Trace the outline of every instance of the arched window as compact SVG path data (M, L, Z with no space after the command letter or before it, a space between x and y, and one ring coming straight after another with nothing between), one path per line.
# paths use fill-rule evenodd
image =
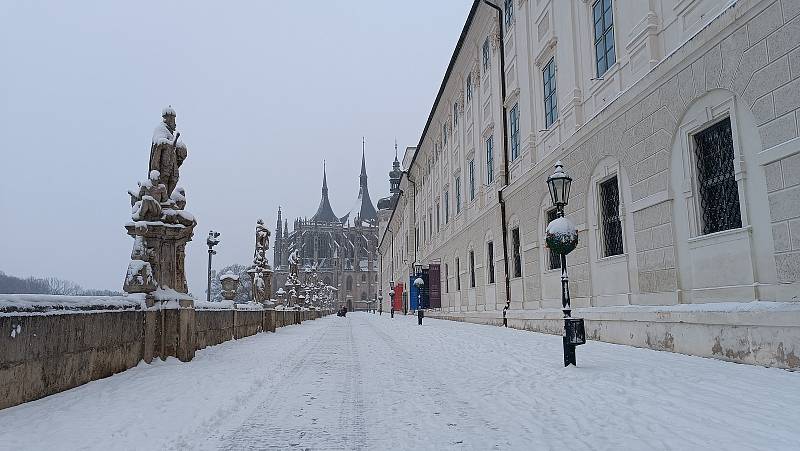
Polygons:
M346 289L348 292L352 291L352 289L353 281L352 276L348 276L346 280Z

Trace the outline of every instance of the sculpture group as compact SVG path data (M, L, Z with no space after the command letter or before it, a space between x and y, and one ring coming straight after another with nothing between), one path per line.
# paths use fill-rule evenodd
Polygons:
M188 154L186 145L180 140L180 134L176 129L176 113L170 106L162 110L162 121L156 128L152 137L147 178L139 183L136 189L129 191L131 203L131 221L125 225L128 234L135 239L123 288L128 293L144 293L148 299L161 301L174 300L189 301L188 289L185 272L185 246L192 238L196 220L186 209L186 191L179 185L179 171ZM278 304L296 308L319 306L332 301L334 288L320 282L315 269L305 268L305 283L301 283L299 271L300 260L297 251L293 250L288 260L290 271L285 287L277 291ZM246 271L252 281L251 300L267 306L273 306L271 287L273 271L267 257L271 234L260 218L256 224L253 263ZM220 275L223 299L234 300L240 277L234 274Z
M162 110L162 121L155 130L152 138L147 179L138 183L137 189L129 191L132 210L131 221L125 225L128 233L135 240L123 288L127 293L144 293L160 299L180 299L186 297L188 290L184 267L186 243L192 238L196 220L185 208L186 202L185 190L178 186L180 167L187 157L187 149L176 129L176 113L170 106Z
M269 248L269 241L270 233L264 224L264 220L260 219L256 223L255 238L255 246L253 264L247 271L252 280L252 300L267 305L271 305L271 284L272 270L268 262L267 255L267 251Z

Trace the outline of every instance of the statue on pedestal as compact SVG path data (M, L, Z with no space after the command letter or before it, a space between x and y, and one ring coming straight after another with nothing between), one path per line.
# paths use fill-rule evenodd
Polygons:
M266 304L270 304L271 292L271 282L272 270L268 262L267 255L267 251L269 248L269 241L270 233L264 224L263 219L258 219L255 231L255 246L253 264L247 271L250 275L252 279L252 300Z
M140 183L137 190L129 191L132 209L131 220L125 227L135 241L123 288L127 293L147 293L151 298L156 290L161 289L157 294L159 300L176 299L188 299L184 262L186 243L191 240L196 220L185 208L186 201L184 188L177 188L179 168L187 157L186 146L178 139L180 134L176 132L174 111L170 106L162 111L162 122L155 130L151 144L148 179Z

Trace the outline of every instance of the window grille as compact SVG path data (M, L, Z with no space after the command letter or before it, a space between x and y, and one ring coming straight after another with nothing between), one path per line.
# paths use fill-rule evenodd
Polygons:
M487 244L487 249L488 269L489 273L488 275L489 283L491 284L495 283L494 259L493 252L493 242L489 241Z
M554 123L558 116L556 89L556 68L554 58L551 58L543 70L544 103L545 123L545 128L549 128Z
M444 201L444 220L445 224L447 224L449 220L449 194L448 190L445 190L443 195Z
M449 293L449 270L448 265L449 264L445 263L444 267L445 293Z
M511 160L514 161L519 155L520 140L519 137L519 108L517 103L512 108L510 112L510 124L511 146Z
M440 226L441 224L440 217L440 205L437 201L436 206L436 228L437 234L440 230Z
M475 277L475 266L474 251L470 251L469 255L470 273L470 287L474 288L476 286Z
M487 168L487 184L491 184L493 181L493 177L494 173L493 168L493 136L489 136L486 141Z
M473 90L472 73L471 73L467 75L466 88L466 100L468 103L471 102L473 94Z
M460 265L459 258L455 258L456 274L456 291L460 291L461 286L460 285Z
M456 204L456 214L459 214L461 210L461 189L460 176L455 178L455 192L456 200L455 198Z
M703 235L730 229L742 227L737 181L735 179L733 142L730 119L727 118L698 133L694 136L698 183Z
M453 106L453 127L454 129L457 128L458 124L458 104L456 101Z
M603 182L599 185L601 214L603 251L604 256L608 256L619 255L623 253L623 242L621 218L619 216L619 194L618 181L616 176Z
M594 28L595 54L596 59L597 77L602 76L616 61L614 42L613 15L612 0L598 0L592 5Z
M561 260L560 255L551 249L548 249L549 255L549 268L552 270L561 268ZM553 209L547 211L547 218L548 224L557 218L557 209L553 208Z
M468 167L469 175L469 180L470 201L474 201L476 192L475 187L475 178L474 163L474 159L469 161Z
M487 37L484 42L483 45L482 51L483 63L483 69L485 73L488 70L490 62L490 49L489 38Z
M521 277L522 275L521 259L520 248L520 237L519 228L513 228L512 231L513 255L513 271L514 277Z

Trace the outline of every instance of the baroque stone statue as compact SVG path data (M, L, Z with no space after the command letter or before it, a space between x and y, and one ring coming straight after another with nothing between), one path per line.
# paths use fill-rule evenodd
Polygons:
M255 230L255 246L253 264L247 271L252 280L252 300L263 303L268 305L271 304L271 284L272 270L268 262L267 255L267 251L269 248L269 243L270 231L265 227L263 219L258 219Z
M144 293L158 300L178 299L183 300L189 299L184 264L186 243L191 240L196 220L185 208L186 201L184 188L177 188L179 169L187 156L186 147L179 139L180 134L175 131L175 112L170 106L162 110L162 122L156 129L151 143L148 179L140 183L136 190L129 191L132 209L131 220L126 226L128 234L134 238L134 245L123 288L127 293Z
M179 177L179 169L187 156L187 149L184 143L179 140L180 133L176 131L176 112L169 106L162 111L162 122L155 128L151 145L149 171L159 171L159 182L165 185L167 189L167 197L171 195L177 184Z

